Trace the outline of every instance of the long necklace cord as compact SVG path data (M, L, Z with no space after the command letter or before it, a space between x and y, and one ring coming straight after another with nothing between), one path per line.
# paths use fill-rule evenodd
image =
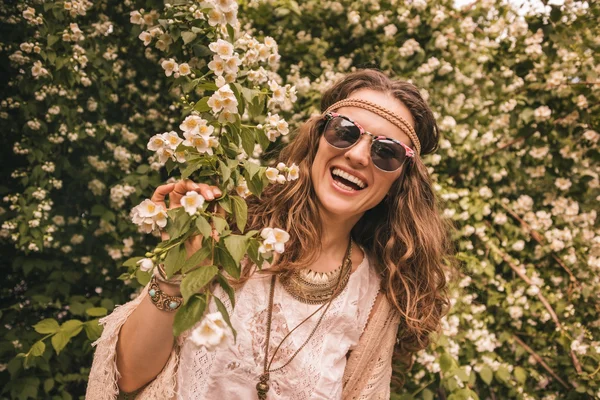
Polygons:
M258 396L260 400L265 400L269 387L268 382L270 377L270 373L278 371L290 364L297 355L307 344L316 332L329 308L331 305L337 291L342 280L342 274L340 274L334 292L327 303L322 305L290 331L281 341L274 351L270 359L268 357L271 332L272 318L272 313L276 275L272 276L271 280L269 298L269 311L267 317L267 328L265 344L265 353L263 369L263 373L259 378L259 382L256 386ZM285 340L299 327L325 307L325 309L306 340L294 353L288 361L278 368L271 370L270 368L278 351ZM351 240L343 263L346 267L351 263L352 245Z

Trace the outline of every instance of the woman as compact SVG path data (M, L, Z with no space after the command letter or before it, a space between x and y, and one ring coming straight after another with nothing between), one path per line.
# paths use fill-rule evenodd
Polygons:
M237 333L236 342L211 352L193 345L185 333L175 340L172 335L173 313L158 310L145 289L138 298L119 308L104 320L105 328L98 344L88 388L87 399L112 399L120 392L139 391L139 398L224 399L236 398L301 399L389 398L393 353L402 356L404 361L428 344L428 334L436 330L448 306L445 271L451 258L449 230L440 217L428 172L420 157L436 150L439 136L432 112L413 84L392 80L376 70L362 70L348 75L325 93L321 102L322 115L310 118L280 156L280 161L300 166L300 179L287 185L270 185L260 199L250 199L251 228L274 227L290 232L290 243L272 266L257 273L255 266L245 265L235 296L235 309L218 287L214 292L226 305ZM158 187L151 200L162 203L168 194L171 208L179 206L180 198L189 190L197 191L210 201L222 195L218 188L185 181ZM159 290L172 297L180 295L176 282L159 282ZM198 249L197 238L188 245L190 253ZM212 303L208 311L216 311Z

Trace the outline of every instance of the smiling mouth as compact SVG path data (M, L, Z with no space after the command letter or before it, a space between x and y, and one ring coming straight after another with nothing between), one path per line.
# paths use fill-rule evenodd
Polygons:
M334 184L344 190L351 191L358 191L362 190L367 187L367 184L358 178L338 168L332 168L330 171Z

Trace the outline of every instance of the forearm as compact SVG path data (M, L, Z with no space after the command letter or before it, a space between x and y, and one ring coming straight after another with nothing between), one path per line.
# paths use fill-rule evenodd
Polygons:
M126 321L120 331L117 346L117 368L120 374L118 382L119 388L125 392L132 392L152 381L163 369L169 358L174 345L173 326L175 313L160 310L153 304L148 295L146 296ZM160 282L161 291L169 295L180 295L178 288Z

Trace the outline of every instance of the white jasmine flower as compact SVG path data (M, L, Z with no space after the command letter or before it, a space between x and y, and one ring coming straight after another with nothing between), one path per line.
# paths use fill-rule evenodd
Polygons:
M158 149L156 153L159 159L159 163L164 164L170 159L174 156L174 151L168 147L163 147L159 149Z
M162 61L161 66L165 71L165 75L167 76L171 76L174 72L178 72L178 64L174 61L175 60L171 58L166 60Z
M552 112L550 108L547 106L541 106L534 110L534 115L535 119L539 122L544 121L550 118Z
M557 178L555 181L555 186L564 191L568 190L572 185L572 183L569 179L561 178Z
M190 74L192 72L188 63L183 63L179 65L179 74L183 76L186 76Z
M299 167L294 163L288 168L288 172L287 179L288 181L297 180L299 177Z
M165 207L155 203L148 199L147 199L132 209L130 216L134 224L138 225L143 232L149 233L158 228L164 228L167 223L167 213Z
M522 240L518 240L512 245L512 249L516 251L521 251L523 250L525 246L525 242Z
M239 197L245 198L252 194L251 193L248 188L246 180L242 177L239 180L237 185L235 189Z
M138 37L138 38L143 41L144 45L144 46L148 46L151 43L152 39L152 35L147 31L142 31Z
M202 207L206 199L201 195L194 191L190 191L185 194L181 199L181 203L185 210L189 215L193 215L197 213L198 209Z
M131 11L130 14L130 23L134 24L141 25L144 23L144 18L143 20L142 16L139 11Z
M396 26L394 24L390 24L384 27L384 35L389 38L391 38L396 34L398 30Z
M197 328L194 329L191 334L190 339L196 346L204 346L208 351L212 351L217 348L227 346L233 337L230 329L224 320L220 312L216 312L206 315Z
M285 101L285 96L286 92L285 88L279 85L276 81L272 80L268 82L269 86L269 89L272 91L273 95L271 99L272 102L276 104L283 104Z
M34 64L31 70L32 74L33 77L38 78L49 74L47 69L43 68L41 61L37 60L39 61L34 62Z
M206 153L212 155L213 153L212 148L218 146L218 140L214 137L210 136L210 134L196 134L189 132L184 132L185 139L182 143L186 146L193 147L201 154ZM212 133L212 130L208 131ZM214 129L212 126L209 127Z
M190 115L180 124L179 128L183 131L193 134L209 135L213 133L215 127L207 125L208 121L202 118L198 115Z
M156 151L163 147L167 145L165 138L161 134L157 134L150 138L150 139L147 145L147 148L152 151Z
M208 47L212 51L218 55L223 59L226 60L233 55L234 48L232 44L222 39L218 39L217 42L210 43Z
M164 139L166 144L173 150L175 150L179 144L184 140L180 138L175 131L169 131L171 132L166 132L161 135Z
M143 258L137 262L137 265L139 265L139 269L144 272L147 272L153 269L154 267L154 263L151 259L147 258Z
M212 95L208 101L208 105L210 106L212 110L215 114L223 110L227 111L234 114L238 114L237 113L238 102L234 94L229 85L225 85L220 88Z
M285 249L285 243L290 240L290 235L285 231L278 228L264 228L261 232L261 236L265 239L262 244L259 248L259 252L265 255L265 257L270 257L272 251L281 254Z
M277 182L277 178L279 175L279 170L276 168L270 167L266 170L265 174L271 184Z

